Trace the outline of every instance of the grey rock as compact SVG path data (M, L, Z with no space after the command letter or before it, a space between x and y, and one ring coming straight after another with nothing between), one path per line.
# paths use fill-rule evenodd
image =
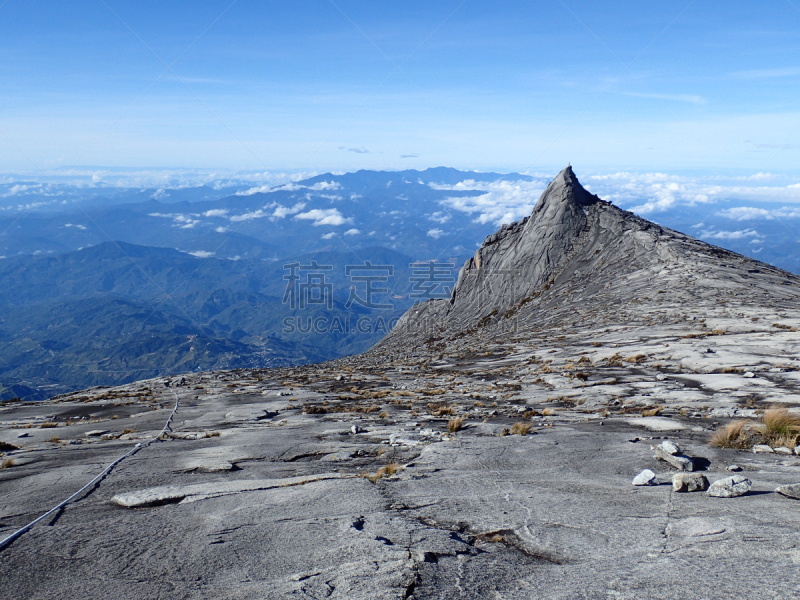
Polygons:
M775 447L773 450L774 453L786 455L792 455L794 454L794 450L789 448L783 447Z
M225 418L227 422L241 422L256 421L267 417L267 412L261 408L244 408L238 409L226 413Z
M743 377L748 378L754 378L755 376L756 375L752 372L748 371L743 374Z
M664 461L674 468L681 471L694 471L694 463L690 457L680 454L675 454L675 455L662 451L659 446L656 450L654 458Z
M356 425L352 425L350 429L351 433L354 434L364 433L365 429L361 427Z
M774 452L773 448L768 445L762 444L757 444L759 445L754 445L752 451L755 453L772 453Z
M673 476L672 482L674 492L685 492L704 491L709 487L709 483L707 479L703 474L697 473L678 473Z
M656 474L652 471L648 469L645 469L638 474L632 481L633 486L654 486L659 484Z
M708 488L707 492L708 496L725 498L742 496L751 490L752 486L751 481L742 475L734 475L714 482Z
M228 495L252 491L265 490L299 485L331 479L341 479L343 475L335 473L323 473L323 474L267 480L243 480L223 482L214 482L181 486L165 486L118 494L111 499L111 503L128 508L132 508L179 502L193 502Z
M735 464L731 465L729 465L726 469L727 471L732 472L738 472L743 471L741 467Z
M17 438L22 438L31 437L30 433L26 432L24 432L17 435Z
M665 440L658 445L657 449L664 453L671 455L678 455L682 453L678 445L671 441Z
M412 446L410 447L423 445L430 438L421 434L415 434L404 432L398 432L390 435L389 441L391 445Z
M99 437L109 432L107 431L109 430L101 430L97 429L99 430L93 430L89 431L84 434L85 437Z
M345 462L352 459L353 455L347 452L336 452L323 456L320 460L323 462Z
M781 495L794 499L800 500L800 482L795 484L782 485L776 488L775 492Z

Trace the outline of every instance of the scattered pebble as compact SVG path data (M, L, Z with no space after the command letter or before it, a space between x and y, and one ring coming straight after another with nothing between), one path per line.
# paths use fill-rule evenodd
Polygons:
M645 469L638 474L632 481L633 486L653 486L659 484L658 480L654 472L648 469Z
M680 448L673 441L665 440L658 445L657 450L660 450L670 455L677 455L681 453Z
M774 490L775 492L781 495L794 499L800 499L800 483L795 483L797 484L792 484L780 486Z
M709 488L709 483L707 479L703 474L697 473L678 473L673 476L672 482L674 492L686 492L703 491Z
M729 466L728 466L726 470L730 472L739 472L743 469L739 466L734 464Z
M735 475L713 482L707 491L708 496L725 498L742 496L751 490L752 484L750 480L741 475Z
M753 446L753 452L756 453L773 453L773 448L768 445L763 444L760 444Z

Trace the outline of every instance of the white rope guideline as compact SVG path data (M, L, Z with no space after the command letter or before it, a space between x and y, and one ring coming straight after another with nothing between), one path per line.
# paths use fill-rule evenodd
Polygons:
M80 489L62 502L33 521L11 534L0 542L0 550L25 533L38 523L44 520L63 508L69 503L80 496L88 489L104 478L111 470L125 459L158 440L164 435L169 428L171 422L179 407L179 399L176 393L171 390L176 399L175 406L172 412L161 431L153 438L143 443L138 443L129 451L115 460L100 473Z

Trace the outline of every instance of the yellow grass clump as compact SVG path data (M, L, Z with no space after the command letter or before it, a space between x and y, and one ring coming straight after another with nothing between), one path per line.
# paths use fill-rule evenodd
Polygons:
M450 433L454 433L460 430L463 426L464 419L461 417L454 417L448 421L448 430Z
M522 436L526 436L532 427L532 423L522 422L517 422L512 425L510 430L511 434L514 434Z

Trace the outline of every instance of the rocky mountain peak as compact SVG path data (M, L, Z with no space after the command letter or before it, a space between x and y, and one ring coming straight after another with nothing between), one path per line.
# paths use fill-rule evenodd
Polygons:
M582 186L570 165L568 165L552 180L540 197L534 210L533 215L554 204L558 205L563 204L582 206L588 206L600 201L598 197L590 193Z
M537 201L530 217L504 226L488 237L462 268L450 298L422 303L409 310L388 337L376 349L417 347L431 340L461 339L465 334L483 336L490 324L515 330L538 329L547 323L559 330L587 318L604 324L646 322L654 311L666 318L679 306L685 314L699 298L726 302L732 293L758 303L767 297L797 297L800 280L789 273L660 226L614 206L583 188L570 165L553 179Z
M518 222L503 226L496 233L489 236L462 269L450 300L452 309L471 312L505 309L535 293L548 283L571 257L578 246L579 240L600 208L609 205L583 188L571 167L567 166L549 184L538 200L530 216ZM472 310L464 305L475 305Z

